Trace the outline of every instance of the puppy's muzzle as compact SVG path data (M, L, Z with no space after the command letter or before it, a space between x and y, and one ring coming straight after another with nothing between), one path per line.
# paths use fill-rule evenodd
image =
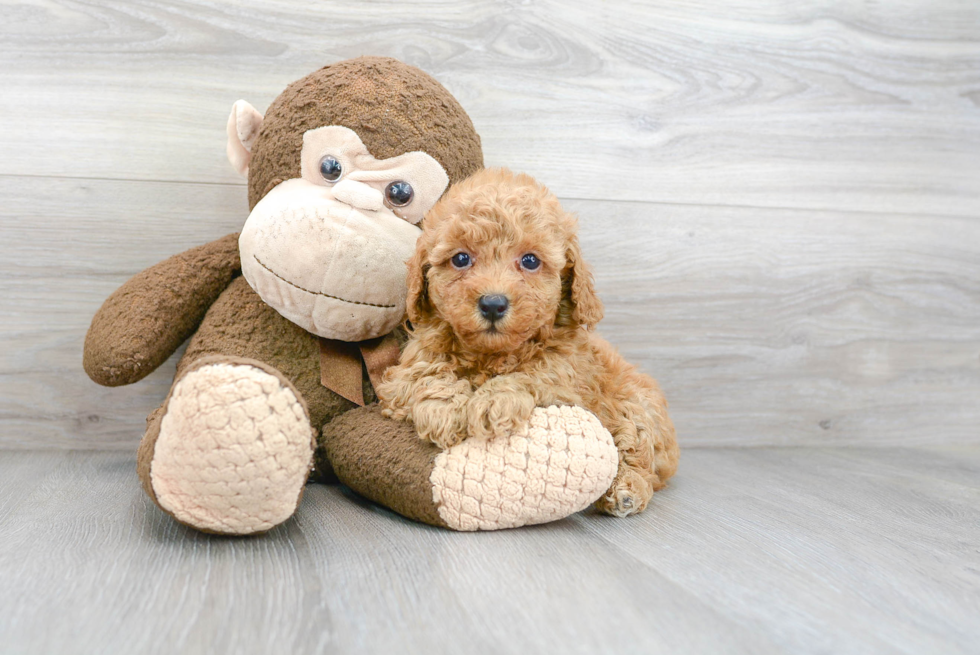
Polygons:
M509 306L509 302L506 296L498 294L480 296L478 303L478 307L482 316L493 324L504 317Z

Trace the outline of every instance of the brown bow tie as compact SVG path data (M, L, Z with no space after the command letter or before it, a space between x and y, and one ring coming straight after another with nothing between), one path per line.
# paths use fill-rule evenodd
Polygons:
M400 351L399 340L391 333L382 337L359 342L346 342L324 338L320 338L320 355L321 383L329 389L360 406L364 405L362 381L363 377L361 361L365 364L371 384L376 389L385 370L398 362Z

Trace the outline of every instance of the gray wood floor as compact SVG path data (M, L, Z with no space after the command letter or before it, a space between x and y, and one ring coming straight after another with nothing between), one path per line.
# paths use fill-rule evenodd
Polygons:
M0 0L0 632L0 653L285 652L980 653L980 86L980 4L972 0L778 0L641 2L573 0L425 2L156 1ZM290 82L325 64L362 54L392 55L430 71L459 98L482 135L487 163L532 173L580 215L583 244L608 311L599 331L663 384L684 450L679 475L645 515L624 522L585 514L548 526L493 534L459 535L411 524L336 487L311 486L296 519L260 539L219 539L183 530L149 504L138 488L132 463L145 416L167 393L174 361L132 388L102 389L80 370L83 333L101 301L130 275L170 255L240 228L247 212L244 187L225 160L225 121L233 101L244 97L261 110Z
M442 653L977 653L980 629L980 448L918 449L693 449L684 454L682 472L645 515L622 520L585 513L551 525L493 533L459 534L417 525L370 505L338 487L311 485L295 518L265 537L232 539L205 536L179 527L148 501L137 486L132 455L113 452L0 453L0 651L12 653L330 653L353 652Z

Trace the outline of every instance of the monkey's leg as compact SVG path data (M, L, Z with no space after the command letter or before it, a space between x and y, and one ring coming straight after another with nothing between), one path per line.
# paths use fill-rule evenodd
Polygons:
M470 438L445 450L420 439L411 423L383 417L377 404L348 412L324 426L320 438L322 456L329 459L339 480L362 495L411 519L456 530L492 530L555 521L587 508L609 487L617 471L618 455L612 437L593 414L577 406L535 408L528 424L511 434L502 434L486 439Z
M311 468L315 443L308 413L298 390L273 367L245 358L222 356L200 357L180 373L163 405L148 417L148 426L138 453L138 471L145 490L156 503L179 522L206 532L241 535L267 531L291 517L298 505Z

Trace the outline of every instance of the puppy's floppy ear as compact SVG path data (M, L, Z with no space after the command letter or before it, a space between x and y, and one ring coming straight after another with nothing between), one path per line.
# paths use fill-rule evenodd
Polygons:
M432 310L428 295L426 275L430 267L428 260L428 249L424 235L418 239L415 252L408 262L407 281L408 292L407 297L407 311L409 322L417 324L432 316Z
M562 274L562 298L556 322L560 325L570 325L575 324L583 326L590 330L603 318L603 306L595 291L592 270L583 260L577 236L573 234L569 238L566 250L566 264Z

